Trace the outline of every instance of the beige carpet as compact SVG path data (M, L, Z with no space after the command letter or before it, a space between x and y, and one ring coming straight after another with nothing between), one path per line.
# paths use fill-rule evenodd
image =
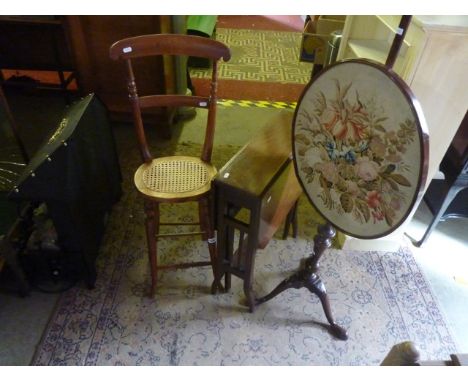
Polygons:
M124 156L122 166L125 177L123 198L114 208L98 260L98 280L95 290L86 290L80 285L63 294L34 358L33 365L378 365L394 344L411 339L421 350L421 359L448 359L449 354L456 352L456 347L438 305L424 277L407 248L401 248L397 253L330 250L322 258L320 275L326 284L336 321L348 330L349 338L346 342L335 339L328 333L324 315L317 297L304 290L289 290L260 307L252 315L243 304L242 284L234 276L231 292L214 296L209 293L212 276L209 268L163 272L155 299L145 297L149 287L149 271L141 203L132 187L130 170L138 163L137 158ZM254 288L259 295L266 293L297 267L300 259L310 253L317 220L306 200L302 199L299 211L299 235L297 239L273 239L268 246L257 254ZM205 242L175 239L163 241L160 247L161 261L209 259ZM164 215L186 221L192 219L190 211L181 205L163 210ZM219 166L236 151L236 146L215 148L215 160Z

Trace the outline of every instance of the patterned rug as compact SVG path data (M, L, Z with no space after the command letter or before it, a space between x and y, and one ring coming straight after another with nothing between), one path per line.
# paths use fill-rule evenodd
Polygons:
M221 62L219 70L219 80L249 80L269 82L278 82L306 84L310 78L312 64L299 62L299 51L302 37L301 33L295 32L253 30L240 29L218 28L216 32L216 39L226 44L231 49L231 59L227 62ZM192 78L209 78L208 70L191 68L190 73Z
M212 276L209 267L162 272L159 286L154 300L146 297L149 287L149 269L146 252L146 243L141 202L133 189L131 171L138 162L138 158L124 156L121 161L124 178L124 196L112 211L98 260L98 279L94 291L77 286L62 295L33 360L33 365L378 365L394 344L407 340L413 340L420 349L422 359L448 359L449 354L456 352L456 346L428 284L408 249L403 247L397 252L364 252L333 249L323 255L320 274L326 285L336 321L348 330L348 341L339 341L329 334L323 312L317 297L304 290L289 290L261 306L252 315L244 305L241 281L234 277L231 292L224 294L210 295ZM274 238L266 248L257 252L254 288L258 295L266 293L296 268L300 260L311 252L313 236L318 224L314 212L304 198L299 208L299 234L297 239ZM178 238L160 242L161 262L208 259L206 243L196 240ZM169 219L190 220L195 218L186 205L175 205L161 211ZM238 150L235 146L216 147L214 155L218 168ZM177 148L192 149L194 145L186 144Z
M230 99L245 99L283 101L296 101L305 85L310 79L312 68L311 64L298 61L302 35L298 32L275 31L217 28L216 39L226 44L231 50L232 55L230 61L221 63L219 69L219 97ZM196 90L199 94L205 94L208 89L207 85L210 74L207 69L191 68L190 75Z

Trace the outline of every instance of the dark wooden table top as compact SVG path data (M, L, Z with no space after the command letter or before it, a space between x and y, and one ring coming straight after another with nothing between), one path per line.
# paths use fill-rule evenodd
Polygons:
M250 194L249 200L256 200L261 207L258 231L258 248L264 248L272 237L278 228L284 221L286 216L303 191L296 177L292 161L292 127L293 111L284 110L269 120L259 131L220 171L216 179L216 183L221 183L225 186L232 187L235 191Z
M276 174L290 162L292 157L291 154L292 147L291 142L291 135L293 112L288 110L283 110L276 116L267 122L259 131L218 173L217 180L227 185L241 189L260 198L274 179L271 178Z

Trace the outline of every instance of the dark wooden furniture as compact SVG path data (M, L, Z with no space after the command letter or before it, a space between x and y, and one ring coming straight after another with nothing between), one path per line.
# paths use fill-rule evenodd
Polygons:
M468 218L468 112L464 118L447 152L443 158L440 167L441 172L444 174L444 179L433 179L430 184L424 195L424 200L434 216L422 238L418 241L413 241L414 245L419 247L425 243L431 233L436 227L439 222L451 218Z
M126 83L121 79L126 77L126 68L122 65L115 65L109 56L109 46L116 41L132 36L151 34L172 33L171 16L157 15L127 15L123 16L109 15L80 15L80 16L65 16L71 48L77 71L78 80L83 93L87 94L91 92L96 93L106 105L110 113L111 119L126 122L132 122L132 109L127 99ZM133 64L133 68L144 80L139 85L139 94L160 94L173 92L174 82L173 64L171 57L157 56L143 60L136 60ZM143 116L145 122L161 126L161 121L168 122L171 116L170 111L164 108L144 111ZM167 136L169 131L163 131Z
M403 16L400 23L401 35L395 37L386 66L367 60L349 60L330 65L315 76L304 89L295 111L293 126L293 160L296 174L304 192L312 204L328 223L321 225L314 239L314 250L294 274L284 280L267 295L257 300L257 304L265 302L290 288L305 288L320 298L332 334L343 341L348 338L347 332L334 321L325 287L318 274L319 261L325 250L331 246L331 240L336 234L334 226L351 236L369 239L385 236L397 228L414 210L421 197L427 175L428 151L428 137L423 115L410 89L391 69L408 25L410 17ZM374 145L376 141L383 143L389 136L405 138L400 142L394 138L394 143L401 143L400 156L385 155L390 144ZM376 104L384 111L384 106L396 105L387 109L388 115L381 116L374 123ZM397 170L397 163L408 166ZM375 89L380 89L378 99L374 94ZM394 121L385 123L389 117L394 117ZM393 200L393 205L385 204ZM397 172L405 171L404 175Z
M151 295L154 295L157 283L157 271L163 269L184 268L196 266L212 266L216 283L216 240L214 234L210 210L211 181L216 174L216 169L210 164L213 146L217 101L217 87L218 61L222 58L226 61L230 59L230 52L228 47L222 43L204 37L170 34L161 34L157 35L146 35L128 38L115 42L110 49L110 57L115 60L120 59L125 62L128 72L127 84L133 112L135 129L143 163L137 170L134 178L136 187L145 201L147 241L151 268ZM183 156L162 157L154 159L150 152L145 135L141 112L146 108L175 107L185 107L204 108L208 110L207 123L203 148L200 158ZM210 93L209 97L191 96L171 94L162 94L138 96L133 67L133 59L159 56L166 55L203 57L212 61L212 73ZM207 261L169 265L157 265L157 238L179 235L158 234L160 224L159 207L160 203L174 203L198 200L200 223L203 232L199 232L208 243L211 261ZM144 82L149 82L146 77Z
M0 16L0 69L17 69L39 71L58 71L60 82L47 84L48 87L62 90L68 96L71 82L75 79L78 86L78 92L83 96L92 93L97 94L107 107L112 119L125 122L132 122L132 110L127 100L125 83L120 80L125 74L125 67L112 64L108 52L109 46L114 42L126 37L156 33L172 33L171 15L70 15L66 16ZM170 57L155 57L141 62L135 62L134 67L141 75L152 80L142 82L139 90L141 94L170 93L175 85L174 65ZM145 122L154 124L163 121L168 124L173 116L172 111L165 109L145 110L144 117ZM37 82L15 82L21 84L38 86ZM169 135L168 128L164 126L163 134Z
M256 300L257 305L268 301L284 291L291 288L299 289L306 288L312 293L318 296L321 302L323 310L330 325L330 332L339 339L346 340L348 337L346 330L337 324L333 317L330 304L324 283L318 274L319 266L319 262L326 249L330 248L332 244L332 239L336 236L336 231L330 223L319 226L318 232L314 239L314 246L313 253L301 263L300 269L284 280L268 294Z
M12 79L5 82L6 85L27 87L28 86L44 89L59 90L65 95L67 102L70 102L70 85L76 77L76 69L67 35L66 18L62 16L0 16L0 69L40 71L52 71L58 73L59 83L48 83L31 80Z
M218 272L219 281L225 274L225 288L229 291L231 284L231 273L244 280L244 290L250 311L253 312L256 304L253 288L253 279L256 248L264 248L286 218L285 234L292 223L294 234L296 233L295 212L295 204L302 192L295 175L291 160L291 131L292 113L285 111L268 122L261 131L240 150L220 171L214 182L216 197L216 223L218 234L219 267ZM239 240L236 250L234 246L235 230L239 231Z

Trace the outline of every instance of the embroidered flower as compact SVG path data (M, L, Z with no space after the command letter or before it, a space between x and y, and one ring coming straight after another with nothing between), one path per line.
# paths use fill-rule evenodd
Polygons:
M386 146L382 140L379 136L374 136L371 140L369 147L375 155L382 158L385 155L386 151Z
M385 159L388 161L394 163L398 163L402 161L402 159L400 155L396 154L390 154L385 157Z
M397 211L400 210L401 206L401 200L399 198L393 197L390 202L390 206L392 209Z
M315 170L321 173L324 178L328 181L332 183L337 183L339 179L338 169L337 168L334 162L329 161L327 162L323 162L315 164Z
M349 181L346 181L347 192L348 192L354 196L356 196L360 193L360 189L356 182L348 180Z
M371 181L377 178L378 176L379 165L375 161L370 161L368 157L361 157L356 160L355 170L356 174L359 178L365 181Z
M371 208L375 209L379 207L381 202L382 201L381 196L378 191L374 190L373 191L369 191L367 194L367 200L366 198L367 203Z
M372 215L374 219L374 224L376 221L380 221L384 219L384 216L382 211L378 210L374 210L373 212L372 210Z

